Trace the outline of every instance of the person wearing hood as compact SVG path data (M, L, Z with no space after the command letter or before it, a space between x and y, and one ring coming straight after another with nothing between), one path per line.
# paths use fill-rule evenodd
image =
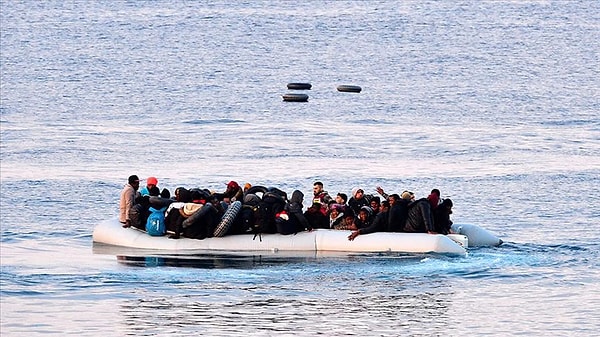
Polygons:
M333 229L334 228L343 221L344 215L344 206L340 204L336 203L330 205L329 210L329 228Z
M356 217L355 222L357 229L365 228L369 227L372 223L373 221L372 210L370 206L363 206Z
M312 229L308 221L303 213L303 202L304 194L298 190L294 190L291 197L289 201L286 205L285 210L288 215L289 229L290 234Z
M349 207L351 208L355 215L359 215L358 214L360 210L363 206L369 206L370 204L370 200L372 199L372 195L365 194L363 189L361 188L354 188L352 191L352 195L348 202Z
M450 219L450 215L452 212L453 203L451 199L447 198L442 201L433 211L433 216L435 227L435 231L441 234L445 235L450 233L453 222Z
M353 241L358 235L368 234L376 232L383 232L387 231L387 227L389 207L390 206L389 202L384 200L380 205L380 211L375 217L371 225L365 228L360 228L352 232L348 237L348 241Z

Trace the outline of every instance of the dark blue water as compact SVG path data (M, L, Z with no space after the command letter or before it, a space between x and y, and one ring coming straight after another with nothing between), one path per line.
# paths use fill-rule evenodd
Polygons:
M108 2L2 1L0 5L1 297L1 336L73 335L80 336L164 335L261 336L534 335L593 336L600 327L599 196L596 192L600 175L600 4L594 1L448 2L326 2ZM473 249L463 258L434 255L323 254L169 255L92 245L92 230L100 221L117 215L119 193L129 174L158 177L160 187L196 186L221 191L229 180L310 192L315 179L322 180L330 193L349 192L357 185L374 194L376 185L394 193L409 189L424 197L435 186L454 201L454 222L477 224L499 235L506 243L500 247ZM311 82L308 103L283 102L288 82ZM361 85L360 94L336 92L337 84Z

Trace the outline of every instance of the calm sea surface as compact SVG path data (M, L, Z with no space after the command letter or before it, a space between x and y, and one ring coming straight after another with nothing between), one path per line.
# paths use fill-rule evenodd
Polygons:
M0 1L1 138L1 318L1 336L294 336L462 336L466 335L593 336L600 330L600 2L596 1L196 1ZM118 195L129 174L158 177L160 187L205 187L221 192L229 180L310 192L315 179L322 180L329 193L346 192L359 185L372 194L378 184L391 193L409 189L422 198L434 187L455 201L454 222L479 224L505 240L503 247L474 249L464 258L430 255L320 255L288 256L271 253L242 256L212 255L167 255L92 245L92 230L100 221L118 215ZM308 103L282 101L288 82L311 82ZM336 92L337 84L362 86L361 94Z

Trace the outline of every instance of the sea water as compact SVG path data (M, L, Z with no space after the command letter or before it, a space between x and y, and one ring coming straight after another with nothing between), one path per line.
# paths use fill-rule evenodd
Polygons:
M166 336L208 335L213 336L437 336L488 335L593 336L600 328L599 198L600 154L600 3L596 1L313 1L181 2L161 1L0 1L1 73L1 336ZM454 201L453 222L478 224L505 241L501 247L471 249L466 257L420 254L283 255L272 252L233 256L220 254L160 255L92 245L92 230L100 221L117 215L119 193L130 174L158 177L160 188L200 187L222 192L229 180L311 193L313 181L322 180L330 194L349 193L355 186L373 194L377 185L392 193L410 189L423 198L434 187ZM307 103L283 102L289 81L312 83ZM340 84L360 85L361 93L337 92Z

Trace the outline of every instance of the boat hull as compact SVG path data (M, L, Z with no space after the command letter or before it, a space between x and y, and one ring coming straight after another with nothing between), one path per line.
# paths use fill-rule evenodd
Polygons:
M459 255L465 255L467 238L461 235L455 237L459 240L455 241L449 236L421 233L387 233L383 232L357 236L352 242L347 239L351 231L321 229L289 235L273 234L265 234L259 235L245 234L208 238L201 240L185 238L171 239L165 236L159 237L151 236L144 232L133 228L123 228L117 219L111 219L101 222L93 231L93 242L98 243L131 248L176 251L226 251L231 252L242 251L333 252L392 252L415 253L435 253Z

